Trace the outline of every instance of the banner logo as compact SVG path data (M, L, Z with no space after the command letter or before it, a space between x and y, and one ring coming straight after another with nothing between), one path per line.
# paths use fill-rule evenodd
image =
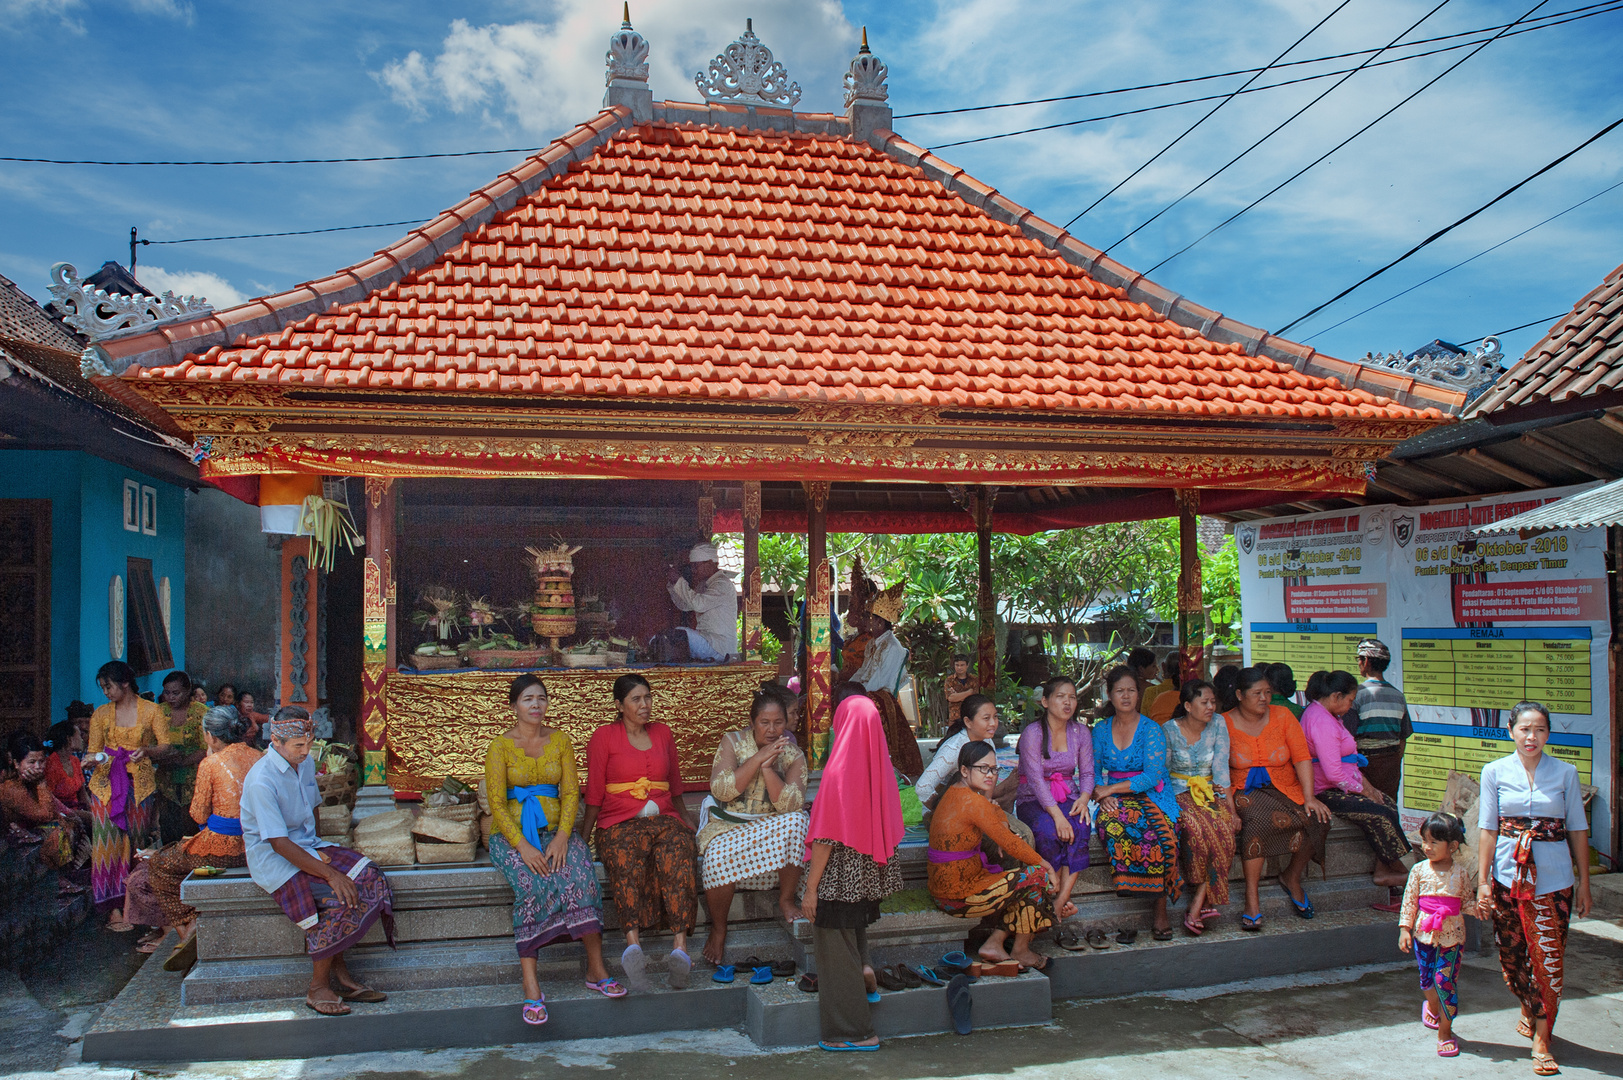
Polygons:
M1249 556L1252 552L1257 538L1255 526L1245 525L1240 525L1235 530L1236 541L1242 553Z
M1401 515L1394 518L1392 524L1392 533L1397 546L1401 548L1406 548L1414 537L1415 518L1411 515Z

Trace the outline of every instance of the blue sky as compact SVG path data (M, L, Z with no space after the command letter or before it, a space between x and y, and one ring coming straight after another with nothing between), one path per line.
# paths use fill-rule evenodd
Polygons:
M343 156L539 146L597 111L606 38L619 24L620 0L472 3L208 3L177 0L0 0L0 155L65 158L188 159ZM1496 42L1302 179L1151 275L1166 286L1240 320L1275 330L1623 115L1623 9ZM1098 91L1264 65L1340 0L1044 3L1015 0L638 0L632 20L651 42L655 98L695 100L692 74L741 31L746 15L803 87L802 110L838 110L840 78L863 25L889 69L893 109L904 114ZM511 165L521 154L444 160L343 165L133 169L0 163L0 271L43 299L50 265L126 260L129 227L157 240L429 218ZM1623 259L1623 186L1366 316L1326 331L1330 325L1623 180L1623 128L1290 335L1346 359L1442 339L1462 341L1564 311ZM1146 271L1465 55L1457 51L1361 72L1225 174L1111 253L1129 266ZM940 154L1052 221L1065 223L1212 106L1208 103L941 150ZM141 274L149 285L203 292L217 303L282 289L361 259L403 230L143 248ZM1327 79L1242 96L1071 228L1094 246L1110 245L1325 88ZM928 146L1229 91L1241 76L1184 86L945 117L898 118L898 132ZM1436 5L1438 0L1353 0L1286 59L1379 47ZM1511 22L1533 3L1452 0L1408 36L1422 39ZM1539 338L1543 325L1506 336L1505 352L1516 357ZM1353 66L1357 58L1288 69L1291 77ZM1580 8L1583 0L1550 0L1538 15Z

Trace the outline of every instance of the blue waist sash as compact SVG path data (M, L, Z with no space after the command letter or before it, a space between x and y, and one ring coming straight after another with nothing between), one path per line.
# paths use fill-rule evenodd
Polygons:
M525 840L538 849L542 848L541 835L550 826L545 811L540 802L541 797L558 799L560 794L558 784L536 784L527 786L508 788L508 799L521 802L521 816L520 827Z
M1343 755L1340 759L1341 762L1355 765L1361 768L1365 767L1369 764L1369 760L1365 755L1358 753ZM1317 756L1311 759L1313 764L1319 764L1320 760Z
M217 835L230 836L241 836L243 832L240 818L221 816L211 813L206 823L206 828Z
M1247 773L1245 782L1242 790L1247 791L1272 785L1271 778L1266 767L1262 766L1253 766Z

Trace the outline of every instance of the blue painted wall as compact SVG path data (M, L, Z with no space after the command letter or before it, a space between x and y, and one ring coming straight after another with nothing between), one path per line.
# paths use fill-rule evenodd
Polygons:
M0 451L0 498L52 500L52 572L51 719L61 719L69 702L76 698L96 705L104 701L95 682L95 671L110 657L108 590L114 573L127 579L127 557L134 556L152 560L155 581L167 576L171 583L171 647L177 667L185 666L185 490L79 451ZM157 536L123 529L123 485L126 478L157 490ZM163 671L139 679L142 690L160 690Z

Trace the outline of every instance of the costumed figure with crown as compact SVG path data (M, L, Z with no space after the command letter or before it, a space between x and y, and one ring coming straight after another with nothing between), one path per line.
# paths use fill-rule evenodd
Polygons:
M861 628L869 637L860 666L848 676L849 680L861 685L879 708L892 761L896 768L910 780L915 780L923 771L922 759L915 736L898 701L897 695L907 675L908 651L895 636L893 626L900 620L904 607L905 581L873 594L867 605L866 625Z

